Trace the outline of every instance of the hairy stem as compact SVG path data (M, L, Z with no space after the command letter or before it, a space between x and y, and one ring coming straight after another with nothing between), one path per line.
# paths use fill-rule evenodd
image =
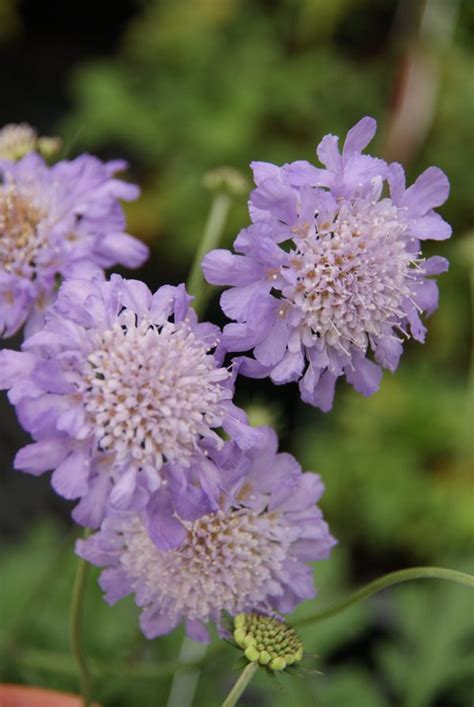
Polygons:
M474 588L474 576L461 572L445 568L433 567L417 567L396 571L383 576L369 583L346 598L341 600L328 608L294 622L294 626L302 626L314 623L328 618L335 615L356 603L363 600L380 591L392 585L407 581L418 579L427 579L431 578L447 580L473 588Z
M71 599L69 621L69 636L71 651L76 663L79 676L80 691L83 701L84 707L89 707L91 696L91 677L86 656L82 646L81 633L81 629L82 617L89 566L85 560L79 558ZM84 537L88 536L89 532L85 529Z
M195 256L186 285L188 292L195 297L194 307L198 314L202 314L204 308L208 297L209 287L203 277L201 269L201 262L205 254L209 251L217 247L221 239L225 225L232 201L231 196L224 192L218 192L214 197L201 241L197 250Z
M246 688L259 666L258 662L249 662L242 672L237 681L222 704L222 707L234 707Z

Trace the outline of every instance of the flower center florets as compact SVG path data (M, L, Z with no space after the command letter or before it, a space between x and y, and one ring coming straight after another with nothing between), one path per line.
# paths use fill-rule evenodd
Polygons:
M216 342L202 343L185 322L178 324L167 322L159 326L144 320L137 322L135 316L127 311L112 328L97 335L93 352L87 358L79 385L88 418L101 451L114 454L117 461L134 460L138 466L147 464L159 469L164 458L185 463L195 450L200 436L212 436L211 429L220 425L223 417L221 403L231 395L222 384L230 374L226 369L216 367L214 357L208 352Z
M302 324L307 332L306 343L320 339L347 352L352 345L366 351L368 336L379 337L386 334L387 324L403 316L402 301L410 295L410 281L414 278L413 271L417 266L417 254L406 249L406 225L398 210L388 198L375 203L360 199L351 204L345 203L330 222L320 223L316 215L314 225L298 226L293 230L296 249L290 265L296 273L296 282L283 290L283 295L299 308L302 315Z
M120 561L137 588L146 582L148 603L159 605L176 618L183 614L189 618L206 621L225 609L233 615L249 606L265 605L268 594L278 594L277 578L292 542L289 531L279 519L264 513L258 516L245 508L207 515L194 522L182 521L188 532L183 544L175 550L160 550L153 543L141 522L137 519L122 531L126 548Z
M34 280L38 255L45 244L44 238L38 232L38 225L42 217L42 212L32 201L25 196L13 185L8 183L0 186L0 268L9 273Z

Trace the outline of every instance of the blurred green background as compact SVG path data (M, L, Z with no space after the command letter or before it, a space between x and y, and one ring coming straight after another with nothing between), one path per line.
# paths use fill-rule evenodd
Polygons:
M274 387L265 382L240 381L238 398L256 424L271 422L280 432L282 448L295 454L306 468L320 472L325 482L324 512L339 543L329 560L316 568L319 599L298 609L301 616L385 572L416 564L439 564L470 572L474 531L473 478L473 376L469 322L474 258L473 229L474 2L467 0L132 0L113 3L0 0L1 123L29 121L46 134L61 135L67 157L86 149L105 157L125 156L130 162L130 177L143 187L142 199L128 208L129 231L147 241L153 250L149 264L138 274L153 288L185 279L212 200L201 181L207 170L225 165L240 169L250 184L249 161L313 159L315 145L327 131L341 135L366 113L380 121L374 151L403 162L411 179L431 163L448 173L453 191L442 212L455 228L452 240L426 249L451 259L450 272L440 278L441 307L431 318L425 346L409 341L397 375L385 374L380 392L368 400L341 384L332 414L324 415L299 402L296 386ZM309 674L272 680L258 674L241 704L275 707L468 707L474 703L474 605L467 589L433 581L395 588L326 622L303 630ZM0 517L0 680L77 690L77 679L67 645L67 610L74 568L71 550L75 531L68 522L69 506L53 496L46 479L27 478L10 470L12 458L24 438L4 398L1 411L3 421ZM189 707L183 697L171 705L167 662L177 659L183 636L179 633L150 643L138 634L134 604L126 600L110 610L102 601L93 575L87 600L85 629L87 650L93 656L97 699L106 707ZM237 653L223 643L201 670L193 705L217 707L236 677ZM235 200L226 232L227 244L248 221L245 195ZM207 315L222 324L215 293Z

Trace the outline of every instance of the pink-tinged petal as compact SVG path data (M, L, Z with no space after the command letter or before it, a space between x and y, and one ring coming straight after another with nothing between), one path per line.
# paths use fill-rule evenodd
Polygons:
M342 159L339 150L338 144L339 138L336 136L329 134L322 139L317 148L317 155L321 163L327 167L330 171L335 173L339 171L342 165Z
M130 268L135 268L139 267L145 263L149 256L149 249L143 242L128 234L124 233L107 233L100 241L97 250L97 254L101 263L108 267L116 263L123 265Z
M379 389L381 379L383 374L380 367L369 360L361 354L357 353L352 356L351 364L347 365L345 371L347 381L359 392L366 396L369 396Z
M385 336L379 340L375 349L375 358L378 363L392 372L396 370L398 366L400 357L403 352L403 345L393 336Z
M51 479L51 483L54 489L58 494L67 499L72 499L80 497L86 494L88 490L89 463L86 454L82 451L74 451L66 457L53 473Z
M14 468L36 476L41 474L46 471L56 468L64 459L70 450L70 441L63 438L55 438L32 443L19 450L14 461Z
M208 643L210 639L209 632L206 627L202 622L195 620L188 619L186 622L186 635L190 638L196 641L203 643Z
M432 240L444 240L449 238L452 234L452 228L439 214L434 213L409 220L409 235L421 240L431 239Z
M436 167L428 167L417 179L414 184L407 189L401 201L401 205L407 208L410 214L414 216L423 216L431 209L439 206L445 202L448 197L450 188L448 179L442 170Z
M437 284L431 280L425 280L415 284L413 298L418 306L429 315L438 308L439 292Z
M256 161L249 163L253 173L254 179L255 184L258 185L264 180L270 177L276 178L280 175L281 168L271 163Z
M115 485L110 495L110 502L113 507L120 509L125 509L130 505L136 486L137 476L137 472L136 468L132 468L123 473L119 480Z
M441 256L433 256L425 261L421 266L424 275L428 276L440 274L448 271L449 267L449 261Z
M272 371L271 376L272 381L277 384L282 384L298 380L302 373L305 362L303 354L300 352L295 353L287 352L283 359L278 363Z
M360 152L370 143L374 136L377 128L377 123L372 117L366 116L348 131L344 144L342 156L344 162Z
M287 320L278 315L273 326L265 338L255 346L254 354L256 359L263 365L268 366L275 365L280 362L287 348L289 336L289 330Z
M260 210L269 212L275 217L284 223L290 225L294 223L297 217L297 200L295 191L290 187L284 184L281 179L271 177L264 180L251 194L250 200L253 206Z
M406 188L406 183L404 169L399 163L393 162L388 167L387 177L389 185L391 198L396 205L400 205L403 196Z
M242 286L250 284L261 277L263 273L263 269L262 265L245 256L231 254L230 250L218 249L207 254L202 261L202 269L205 277L208 282L215 285L235 285Z

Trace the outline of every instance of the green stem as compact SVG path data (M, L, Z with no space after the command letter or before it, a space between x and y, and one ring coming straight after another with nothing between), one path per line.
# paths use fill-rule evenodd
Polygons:
M230 692L222 704L222 707L234 707L246 688L259 666L258 662L249 662L234 685Z
M209 287L204 280L201 269L201 262L205 254L216 247L220 242L232 201L231 197L228 193L222 192L218 192L214 197L202 238L194 259L186 285L188 292L195 296L194 307L198 314L202 314L202 310L206 303L209 291Z
M431 567L416 567L393 572L376 579L354 593L325 610L317 612L311 615L294 622L294 625L299 627L320 621L335 615L354 604L365 599L378 592L390 586L406 581L417 579L426 579L430 578L441 579L451 581L474 588L474 576L461 572L445 568Z
M86 655L82 647L81 632L81 626L87 580L89 565L85 560L79 559L74 583L70 606L69 627L69 635L71 651L76 663L79 674L80 691L83 701L84 707L89 707L91 696L91 678ZM84 530L84 537L88 537L89 531Z

